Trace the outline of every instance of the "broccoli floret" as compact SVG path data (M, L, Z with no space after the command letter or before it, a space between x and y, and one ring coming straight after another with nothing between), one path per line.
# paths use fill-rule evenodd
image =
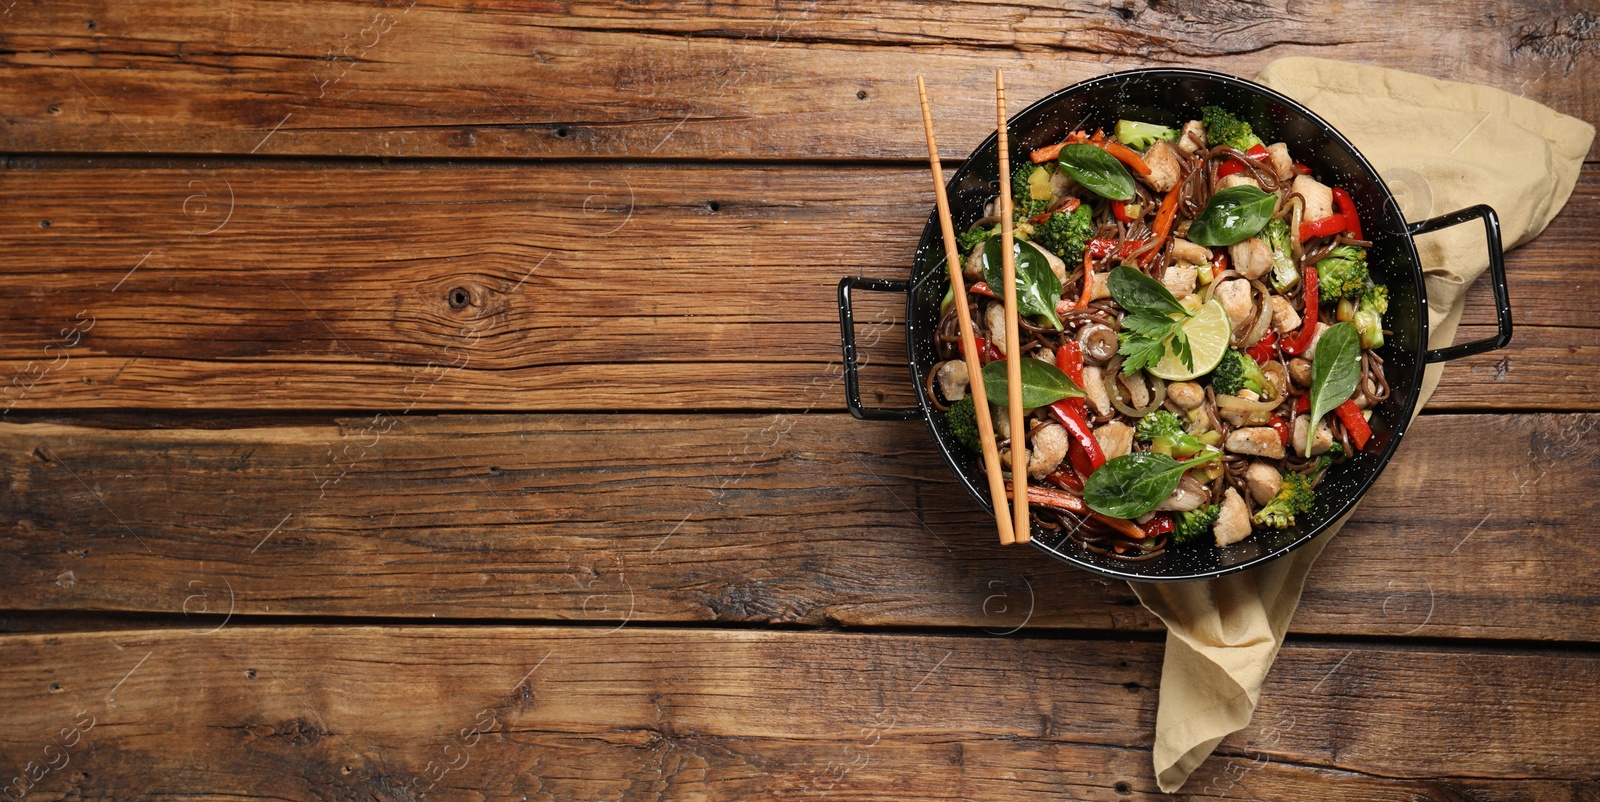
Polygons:
M1334 459L1344 455L1344 448L1342 443L1338 442L1334 442L1329 449L1320 456L1315 469L1310 475L1319 474L1332 464Z
M1135 432L1136 439L1152 446L1151 450L1179 458L1189 457L1204 449L1204 444L1196 437L1185 432L1180 418L1174 413L1165 409L1158 409L1141 418Z
M946 421L955 439L964 446L975 453L982 451L981 440L977 424L975 404L971 395L967 395L952 404L946 414Z
M1384 344L1384 337L1382 329L1382 315L1388 311L1388 291L1385 285L1375 285L1368 288L1363 294L1354 315L1353 322L1359 332L1361 347L1369 349L1381 348Z
M1014 214L1019 219L1024 219L1042 212L1049 206L1050 200L1048 173L1044 168L1025 163L1013 170L1011 194ZM1041 193L1039 181L1031 176L1036 172L1044 173L1046 179L1043 184ZM1040 193L1045 197L1039 198Z
M1276 495L1252 517L1252 522L1258 525L1281 529L1295 525L1295 515L1310 511L1313 505L1314 495L1310 480L1296 472L1285 472L1283 476L1280 488Z
M1272 254L1271 282L1274 289L1281 293L1286 291L1300 276L1292 255L1289 225L1285 219L1278 218L1270 221L1260 236L1268 245Z
M1211 374L1211 384L1217 393L1223 395L1238 395L1242 389L1249 389L1258 394L1266 393L1267 381L1257 362L1243 352L1235 349L1229 349Z
M979 246L986 240L999 232L999 226L997 225L986 229L981 227L958 234L957 238L960 251L964 254L970 253L974 248Z
M1120 142L1132 148L1143 151L1157 140L1177 141L1180 130L1150 123L1128 120L1118 120L1115 126L1115 138Z
M1171 535L1172 542L1180 545L1188 542L1210 531L1220 514L1220 503L1174 514L1174 528Z
M1324 303L1337 299L1355 299L1361 297L1370 284L1366 250L1357 246L1341 245L1332 250L1330 254L1316 263L1320 296Z
M1253 131L1251 126L1224 109L1216 106L1207 106L1202 109L1202 121L1205 127L1208 143L1212 145L1225 144L1245 152L1251 147L1265 144Z
M1092 210L1088 204L1082 204L1070 214L1057 212L1037 227L1034 236L1037 242L1060 256L1070 265L1077 264L1082 258L1088 243L1093 236L1095 228L1092 217Z

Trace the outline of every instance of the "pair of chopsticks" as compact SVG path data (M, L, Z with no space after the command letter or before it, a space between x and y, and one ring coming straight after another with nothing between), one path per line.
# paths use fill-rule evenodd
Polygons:
M1008 132L1003 73L996 69L999 188L1003 266L1008 404L1013 484L1016 488L1014 506L1008 510L1007 495L997 443L988 405L962 272L961 259L955 234L924 81L920 74L917 80L949 276L960 325L962 350L967 368L1001 545L1029 542L1031 526L1028 509L1026 433L1021 395L1020 335L1017 308Z

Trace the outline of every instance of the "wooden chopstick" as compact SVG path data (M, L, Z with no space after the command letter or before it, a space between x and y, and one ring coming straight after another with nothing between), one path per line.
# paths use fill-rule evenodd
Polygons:
M1026 433L1021 393L1021 354L1017 296L1015 278L1013 204L1011 193L1008 130L1003 73L996 68L997 125L1000 202L1002 263L1003 267L1008 403L1013 482L1025 488L1028 480L1027 466ZM1016 493L1013 505L1015 538L1017 543L1028 543L1031 538L1031 522L1028 510L1028 495L1025 491Z
M929 103L923 78L919 74L917 81L939 216L954 304L958 311L962 351L969 374L970 392L973 398L987 476L1001 545L1011 545L1015 539L999 453L981 372L981 366L962 273L961 259L953 226Z

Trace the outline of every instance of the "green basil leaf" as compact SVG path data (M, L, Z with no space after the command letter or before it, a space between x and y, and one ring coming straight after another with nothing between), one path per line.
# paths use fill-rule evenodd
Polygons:
M1188 239L1197 244L1209 247L1221 247L1233 245L1260 232L1270 220L1276 204L1276 195L1267 193L1252 185L1239 185L1220 190L1213 194L1206 206L1192 222L1188 230Z
M1067 145L1062 148L1058 158L1060 167L1082 186L1107 199L1126 201L1132 199L1136 193L1134 180L1122 163L1102 149L1093 145L1079 143Z
M1152 452L1134 452L1108 461L1093 472L1085 483L1083 498L1090 508L1110 517L1132 519L1152 510L1175 492L1184 472L1198 464L1193 460L1181 463L1169 456Z
M1014 239L1013 251L1018 310L1020 314L1044 316L1058 331L1064 328L1054 306L1061 296L1062 286L1061 281L1050 268L1048 261L1034 244ZM985 282L997 293L1003 293L1004 283L1002 256L1002 238L994 237L985 242L982 259L982 270Z
M1192 315L1161 282L1134 268L1123 265L1113 269L1108 278L1108 288L1114 300L1125 310L1131 313L1163 317L1179 314L1187 316Z
M1062 371L1040 360L1024 357L1020 363L1023 408L1030 409L1045 406L1065 398L1084 396L1084 392ZM997 360L983 367L982 376L988 400L994 405L1003 407L1007 404L1008 392L1007 360Z
M1352 323L1342 322L1329 327L1316 342L1310 391L1310 426L1314 427L1325 414L1341 404L1353 394L1359 381L1361 351L1358 331ZM1313 427L1307 431L1315 433Z

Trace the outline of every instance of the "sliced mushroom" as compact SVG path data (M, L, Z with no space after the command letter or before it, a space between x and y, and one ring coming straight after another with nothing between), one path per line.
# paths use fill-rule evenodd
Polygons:
M1252 531L1248 506L1236 489L1229 486L1225 492L1218 518L1213 527L1214 540L1218 547L1225 547L1248 537Z
M1169 384L1167 388L1167 397L1183 409L1193 409L1199 407L1205 400L1205 393L1199 384L1191 381L1180 381Z
M1309 387L1312 380L1312 363L1307 359L1297 357L1288 361L1288 368L1291 379L1300 387Z
M1115 354L1119 345L1117 335L1108 326L1098 323L1093 323L1080 328L1076 339L1085 358L1103 363L1111 359Z

